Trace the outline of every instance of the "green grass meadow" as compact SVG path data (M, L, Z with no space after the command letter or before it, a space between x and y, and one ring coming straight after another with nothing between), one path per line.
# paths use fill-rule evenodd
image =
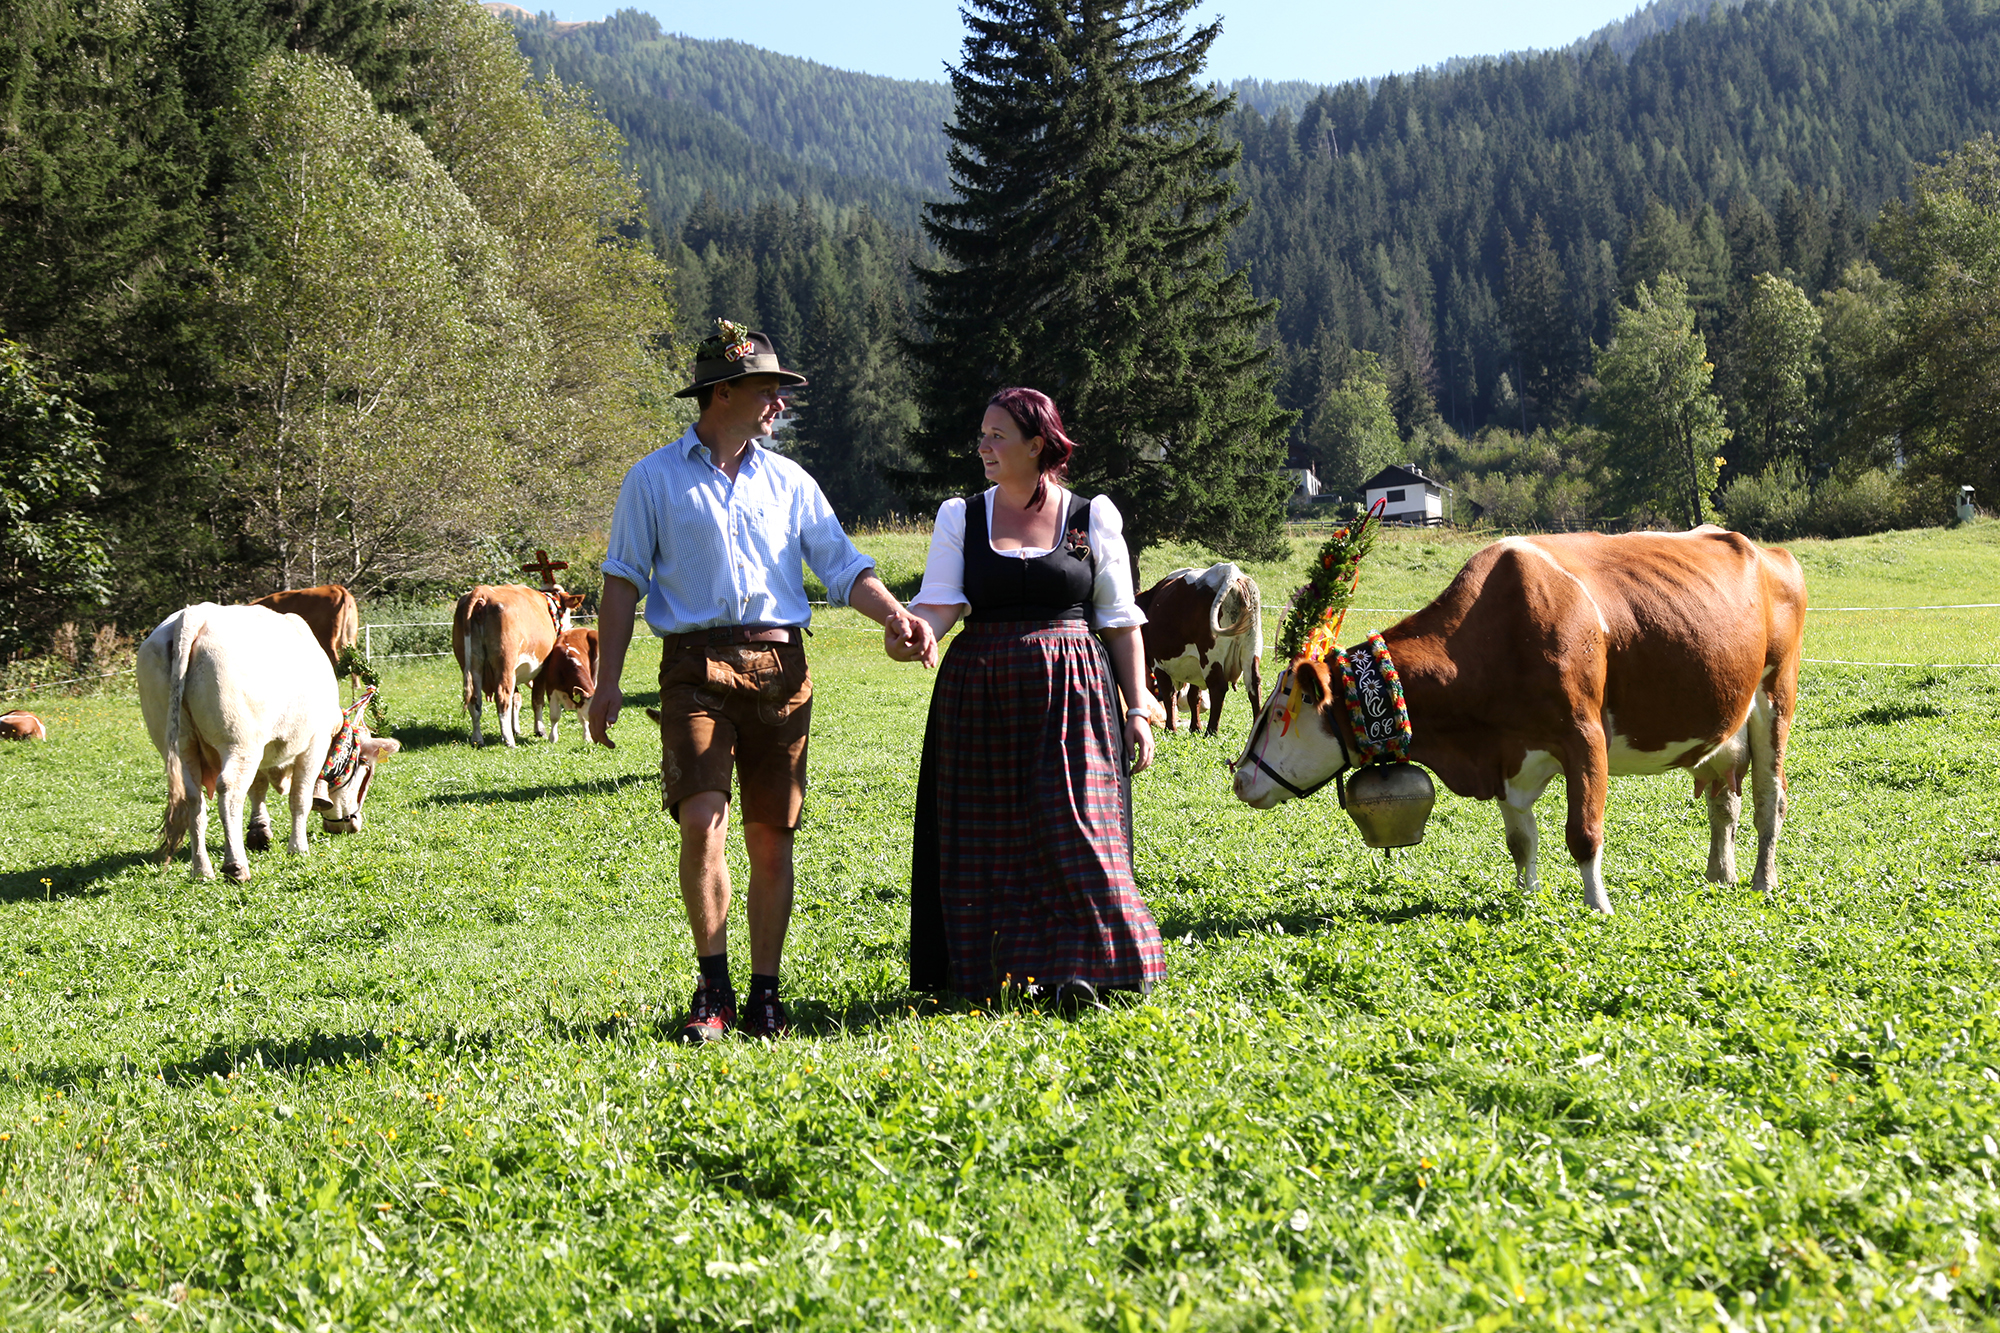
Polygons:
M403 752L377 774L363 834L253 855L250 884L198 883L150 854L165 787L130 689L38 702L52 739L0 749L0 1327L232 1329L1425 1329L1994 1328L2000 1313L2000 667L2000 619L1993 610L1813 613L1776 896L1705 885L1706 813L1684 776L1614 782L1605 873L1617 916L1588 915L1560 841L1561 783L1544 800L1544 889L1517 894L1496 811L1443 794L1422 847L1370 854L1329 795L1259 814L1232 799L1226 769L1248 721L1235 694L1218 740L1173 736L1135 786L1139 882L1168 939L1169 979L1143 1002L1077 1019L921 999L904 988L909 821L930 676L882 658L879 632L845 610L818 617L812 775L786 981L797 1031L787 1042L684 1050L669 1039L695 975L648 727L656 649L637 644L615 752L563 741L473 751L449 658L394 663L384 674ZM1817 607L2000 602L2000 523L1796 546ZM1364 571L1362 606L1415 607L1445 584L1477 539L1392 533ZM1317 539L1302 536L1286 565L1250 565L1266 592L1268 636ZM922 569L922 534L865 536L893 579ZM1210 552L1149 551L1148 577ZM1348 638L1394 617L1357 611Z

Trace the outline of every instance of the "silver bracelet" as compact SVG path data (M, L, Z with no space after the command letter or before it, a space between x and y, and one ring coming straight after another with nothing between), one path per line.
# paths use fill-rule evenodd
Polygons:
M1150 718L1152 709L1147 706L1134 706L1128 708L1126 715L1129 720L1133 718Z

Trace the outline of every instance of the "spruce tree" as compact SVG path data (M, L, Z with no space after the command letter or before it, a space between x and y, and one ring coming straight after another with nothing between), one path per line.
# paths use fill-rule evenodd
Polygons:
M1055 399L1079 448L1071 467L1077 489L1109 493L1123 514L1133 553L1164 539L1192 539L1234 556L1269 556L1278 550L1287 480L1279 471L1290 416L1275 403L1270 352L1257 341L1275 306L1255 300L1243 272L1225 272L1224 245L1246 212L1228 175L1241 151L1217 132L1234 99L1196 82L1219 25L1181 31L1194 0L970 0L963 63L950 72L958 107L949 156L956 199L926 206L925 229L945 262L919 272L923 339L909 347L921 420L909 443L920 465L900 479L927 498L976 490L982 477L973 443L989 395L1008 384L1036 387Z

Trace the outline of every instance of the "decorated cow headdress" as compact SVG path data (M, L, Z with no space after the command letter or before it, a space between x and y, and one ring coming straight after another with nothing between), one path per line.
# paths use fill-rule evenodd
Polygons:
M340 787L349 781L359 760L360 748L360 719L377 692L370 687L343 714L342 720L334 735L318 779L330 789Z

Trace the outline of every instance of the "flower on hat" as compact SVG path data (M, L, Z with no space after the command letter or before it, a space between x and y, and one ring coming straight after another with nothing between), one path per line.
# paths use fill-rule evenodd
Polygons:
M724 318L716 318L716 332L697 346L696 358L700 361L729 360L734 361L753 354L755 349L751 331L742 325Z

